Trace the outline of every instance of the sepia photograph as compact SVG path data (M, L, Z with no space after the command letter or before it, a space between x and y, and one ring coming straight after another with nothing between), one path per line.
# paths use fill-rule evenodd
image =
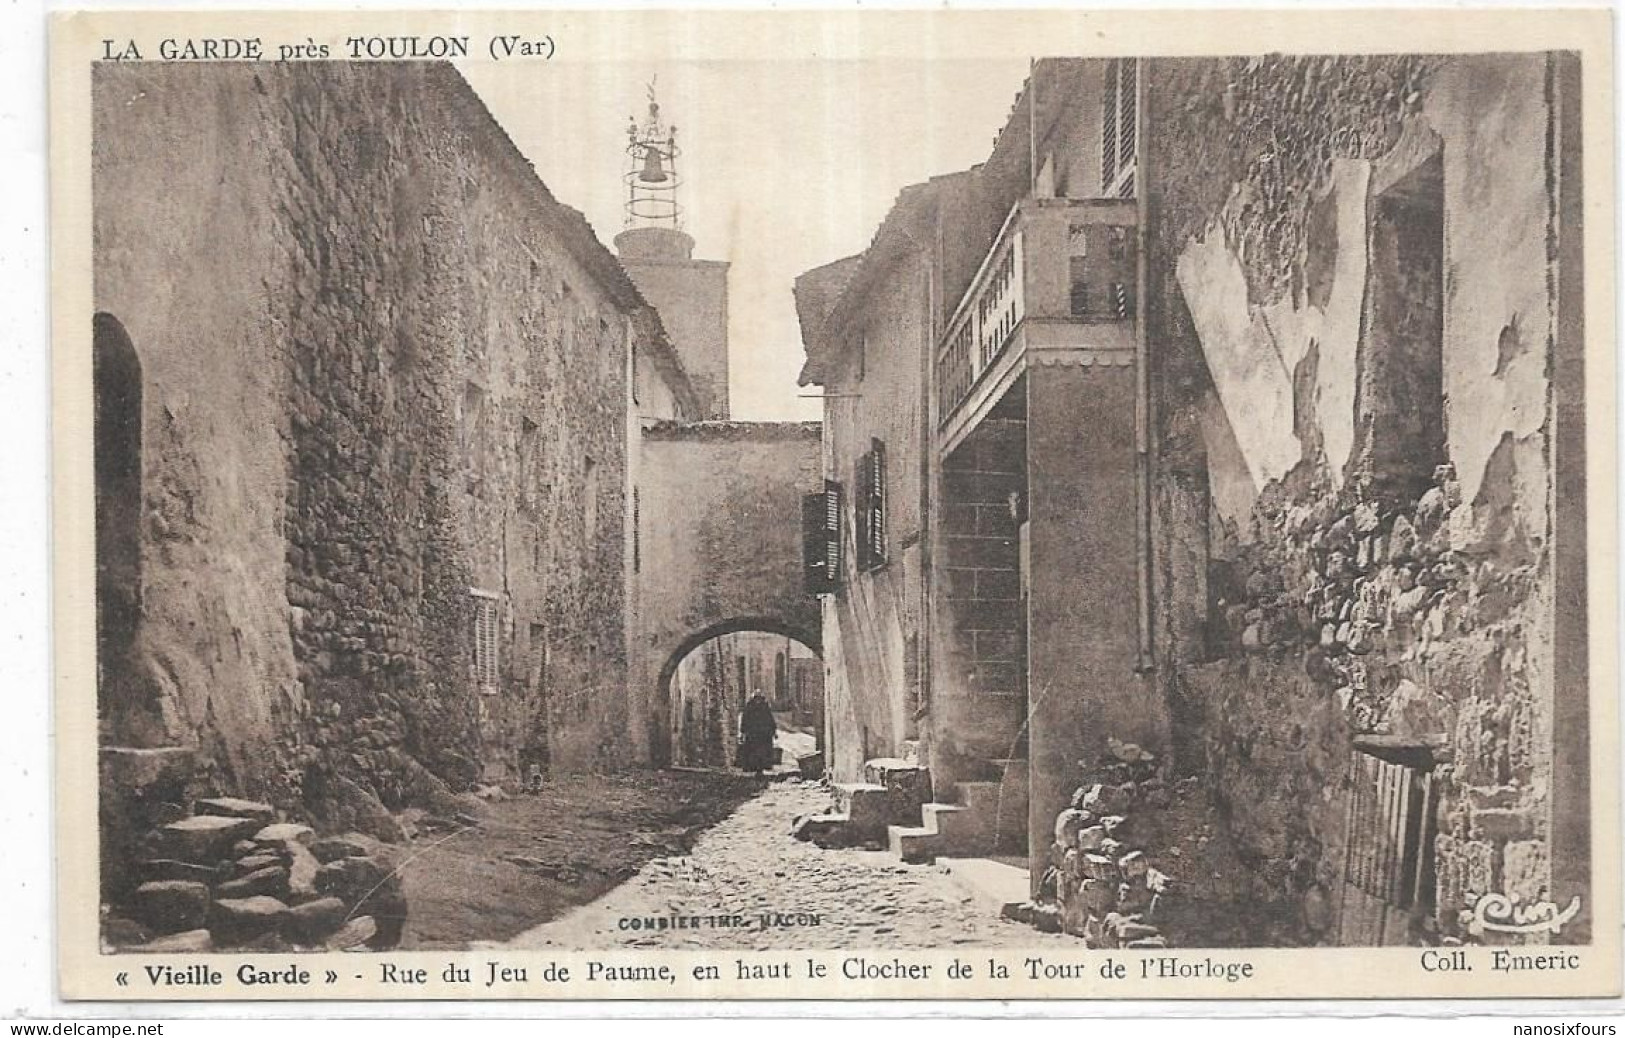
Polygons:
M1612 314L1612 255L1582 248L1594 202L1612 228L1612 182L1586 183L1582 103L1610 104L1612 67L1561 47L1288 48L1240 34L1199 55L1061 33L986 53L875 46L843 56L576 55L587 31L556 16L493 32L421 13L391 31L218 29L189 22L60 15L57 76L83 128L56 144L89 207L74 219L88 265L57 278L75 393L82 508L57 510L94 548L59 571L87 665L59 668L58 697L94 816L63 816L85 845L95 970L140 982L116 997L181 997L214 966L343 951L377 998L439 980L484 997L564 997L547 968L596 987L666 980L671 953L718 953L670 994L823 976L784 951L833 952L824 998L908 997L890 984L949 981L916 953L1021 949L1007 964L975 955L979 998L1008 978L1074 998L1110 951L1153 998L1159 981L1238 997L1260 970L1304 998L1289 960L1236 958L1234 951L1404 949L1405 983L1367 975L1369 996L1501 976L1524 991L1585 970L1591 994L1618 992L1617 676L1595 673L1594 637L1614 642L1614 616L1594 615L1595 543L1613 543L1613 473L1587 461L1615 419L1587 405L1599 342L1612 401L1611 327L1587 327L1587 285Z

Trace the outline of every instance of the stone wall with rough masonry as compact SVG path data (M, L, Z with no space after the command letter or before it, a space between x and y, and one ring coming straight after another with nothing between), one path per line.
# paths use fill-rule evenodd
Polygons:
M1576 550L1554 492L1559 464L1551 374L1581 343L1559 319L1562 242L1578 231L1559 201L1561 57L1499 55L1479 58L1251 58L1159 61L1145 81L1145 184L1150 278L1146 335L1152 349L1157 676L1175 722L1173 756L1180 771L1205 773L1245 858L1267 881L1259 896L1299 912L1300 941L1337 942L1356 738L1423 755L1433 765L1436 874L1411 912L1411 942L1457 933L1469 893L1500 892L1527 900L1585 892L1555 886L1551 844L1555 821L1586 809L1568 779L1554 779L1554 759L1584 750L1583 732L1554 730L1566 696L1585 701L1584 683L1553 679L1575 660L1557 651L1556 553Z
M282 67L98 66L95 82L96 308L122 321L143 367L142 603L132 696L159 722L143 744L190 746L201 785L308 808L311 819L345 825L538 763L571 770L616 765L626 721L622 564L629 318L643 302L579 214L556 201L453 68L431 64L309 65ZM475 675L476 609L490 608L495 668ZM128 744L129 731L108 730L106 743Z

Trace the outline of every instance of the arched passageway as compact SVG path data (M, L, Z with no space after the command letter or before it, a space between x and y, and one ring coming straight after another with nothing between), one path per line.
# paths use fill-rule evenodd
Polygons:
M714 624L684 639L663 664L658 681L656 722L661 728L653 740L659 766L725 768L737 765L740 717L746 700L760 691L773 711L779 733L777 743L789 758L814 751L820 743L823 726L823 674L816 633L769 618L748 617Z

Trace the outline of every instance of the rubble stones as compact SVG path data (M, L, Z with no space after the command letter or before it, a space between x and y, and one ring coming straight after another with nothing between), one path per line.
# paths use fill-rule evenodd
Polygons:
M406 897L385 843L354 833L317 839L311 827L296 822L266 823L266 804L229 797L211 797L196 802L202 814L176 819L148 833L142 842L155 854L140 863L145 881L117 907L145 926L123 925L119 914L104 912L103 936L110 944L154 950L147 933L200 932L208 936L207 947L277 951L290 949L290 941L308 947L320 946L351 917L367 916L367 922L350 927L349 937L381 949L399 943L407 915ZM195 935L177 944L178 951L205 945Z
M1108 738L1109 755L1091 771L1106 781L1087 782L1075 791L1069 808L1057 814L1051 853L1053 883L1040 884L1035 908L1022 907L1011 917L1037 922L1037 907L1050 908L1062 932L1083 938L1092 947L1164 947L1168 942L1158 926L1150 920L1169 885L1168 876L1153 867L1144 851L1125 842L1132 831L1135 811L1160 809L1172 803L1172 792L1156 770L1157 756L1136 746L1133 753L1124 753L1125 744ZM1183 781L1175 790L1183 797L1193 792Z

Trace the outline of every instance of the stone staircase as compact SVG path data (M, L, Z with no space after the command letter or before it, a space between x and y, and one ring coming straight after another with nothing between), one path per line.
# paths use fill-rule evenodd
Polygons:
M920 806L920 825L889 825L886 844L891 852L907 863L928 863L939 857L976 857L1006 854L1025 857L1027 846L1027 789L1025 761L1001 763L1001 780L956 782L954 803L930 802Z
M920 818L922 807L931 797L930 771L916 762L900 758L876 758L865 763L863 782L833 784L835 802L833 811L798 820L793 835L823 847L885 847L889 829Z
M865 763L863 782L833 784L835 803L832 811L799 819L793 835L823 847L883 847L907 863L928 863L939 857L979 857L1001 855L1025 857L1027 850L1027 782L1025 761L994 761L999 779L956 782L953 803L933 802L930 771L911 758L878 758Z

